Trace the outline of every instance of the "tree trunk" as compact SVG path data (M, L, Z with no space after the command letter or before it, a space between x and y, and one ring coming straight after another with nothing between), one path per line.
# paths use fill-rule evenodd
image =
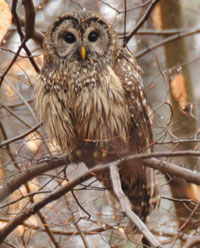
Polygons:
M185 79L186 85L186 90L188 99L187 102L190 103L194 101L192 84L191 80L190 73L188 66L180 67L180 64L188 61L187 51L186 44L184 39L181 38L169 43L164 45L166 60L166 65L167 69L175 67L168 75L168 80L170 88L171 98L171 102L173 109L173 121L171 130L174 135L178 137L183 138L191 137L195 133L196 129L196 120L189 114L184 113L184 111L181 111L180 103L174 97L172 93L171 86L172 81L174 76L181 73ZM162 29L178 29L183 28L183 23L181 9L181 1L177 0L161 0L160 7L161 5L162 25ZM172 195L175 198L188 199L188 190L190 185L183 180L175 178L170 184ZM175 160L177 163L191 169L195 168L197 160L190 157L186 157ZM176 213L178 220L188 218L188 213L182 202L180 203L175 202ZM194 143L188 143L190 142L179 145L176 149L187 150L193 150L195 145ZM186 107L190 107L189 103Z

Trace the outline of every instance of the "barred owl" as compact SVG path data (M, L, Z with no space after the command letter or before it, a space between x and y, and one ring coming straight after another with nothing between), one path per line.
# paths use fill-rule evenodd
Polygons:
M41 72L40 81L36 87L36 108L40 117L44 122L51 137L53 137L61 148L71 154L72 161L83 161L90 168L96 164L109 162L131 153L151 153L151 146L153 141L151 127L147 109L147 102L143 87L141 76L141 69L136 62L133 56L127 49L120 47L116 33L110 24L98 14L85 11L81 13L64 13L50 25L44 39L44 62ZM123 164L119 171L123 190L130 200L134 212L144 221L154 208L159 198L155 173L153 169L143 166L141 160L133 163ZM109 172L97 176L112 193L112 187L109 177Z

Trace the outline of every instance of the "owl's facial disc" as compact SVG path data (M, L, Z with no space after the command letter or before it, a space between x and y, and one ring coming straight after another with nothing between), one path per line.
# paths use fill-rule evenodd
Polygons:
M56 51L60 58L61 57L67 57L67 59L77 59L75 55L77 50L80 45L79 45L81 42L79 31L74 28L70 27L69 28L61 29L60 32L58 32L57 42ZM80 55L79 56L80 58Z
M65 14L58 19L54 24L54 28L51 33L51 37L52 45L58 57L65 59L69 61L80 61L80 63L84 63L84 61L90 59L98 61L102 59L107 59L107 61L112 57L111 55L116 44L116 38L115 33L112 29L110 25L102 18L90 13L85 14L87 15L77 15Z
M113 56L114 51L117 46L117 39L116 34L111 25L103 18L97 15L91 14L87 14L87 18L83 18L82 22L79 24L82 26L83 30L82 37L83 43L86 48L88 58L90 59L90 58L97 61L109 61Z

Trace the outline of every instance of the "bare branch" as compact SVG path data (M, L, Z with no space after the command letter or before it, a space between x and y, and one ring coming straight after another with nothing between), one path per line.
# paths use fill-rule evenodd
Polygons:
M11 11L17 28L17 31L20 37L22 43L24 43L23 46L24 49L27 54L32 65L38 74L40 71L40 70L34 59L31 55L31 53L27 47L25 43L30 38L29 35L31 35L28 30L30 28L33 36L34 32L33 30L34 28L34 24L32 22L31 26L32 27L28 27L28 24L26 25L25 23L25 29L27 33L28 34L24 36L23 32L22 31L20 22L16 11L17 3L18 2L17 0L13 0L12 3ZM31 13L32 12L33 12L34 7L32 6L26 6L25 10L25 14L27 17L28 19L28 15L27 11ZM12 65L8 67L11 67L17 58L15 55L14 57L10 64ZM30 23L33 21L29 21L26 19L29 24ZM3 78L1 78L0 85L3 80ZM31 15L34 16L34 14ZM6 69L7 73L9 70L7 71ZM4 77L6 75L5 73ZM35 22L35 17L34 20ZM31 0L27 0L29 1ZM32 4L33 6L33 3Z
M199 202L198 202L192 211L187 219L180 227L175 237L174 241L172 245L172 247L174 246L178 238L179 238L183 235L183 231L181 234L181 232L187 225L191 220L195 213L199 207Z
M112 163L110 167L110 175L113 187L113 191L116 197L120 203L121 209L122 211L131 221L144 236L150 243L154 247L160 248L162 247L161 245L152 234L148 229L147 227L137 215L132 211L129 199L127 197L124 193L122 189L121 182L118 170L116 163Z
M109 7L113 10L117 12L119 14L126 13L134 10L139 8L143 8L144 7L152 2L152 0L149 0L135 7L128 9L124 8L126 9L124 11L120 11L117 9L113 7L115 6L113 6L108 3L101 0L99 0L99 2Z
M43 123L41 122L37 124L33 127L27 131L22 134L21 134L10 139L4 141L0 143L0 147L2 147L7 146L7 145L16 141L24 138L29 134L33 132L39 128Z
M159 170L164 173L168 173L183 178L189 182L191 182L200 185L200 174L193 172L190 170L173 164L158 160L152 160L152 162L146 159L154 158L171 157L178 157L189 156L200 157L200 152L196 151L179 151L177 152L162 152L147 154L131 155L119 160L115 161L116 164L121 164L124 160L128 161L143 160L145 165L155 169ZM34 166L17 176L9 182L3 186L0 192L0 202L7 197L22 185L35 177L40 175L45 172L59 167L65 165L69 165L70 161L66 155L59 158L50 158L46 160L40 162L40 164ZM98 165L101 166L105 166L109 167L109 163L104 165Z
M181 33L176 34L164 39L159 42L148 47L137 53L135 57L138 58L148 53L148 52L153 50L163 45L173 41L180 38L184 38L198 33L200 32L200 28L195 28L195 29Z
M5 238L19 225L23 223L23 222L31 216L37 213L38 211L51 202L56 200L73 189L74 187L87 180L94 176L94 173L98 173L103 171L107 169L109 165L100 165L95 167L95 169L90 170L84 173L80 176L63 186L58 190L44 198L40 201L35 203L29 208L25 211L19 214L14 218L5 226L0 230L0 243L2 243Z
M138 30L148 19L153 10L156 5L160 0L152 0L152 3L151 3L143 16L140 21L129 35L125 38L123 46L125 47L129 41Z
M183 248L192 248L200 246L200 238L198 237L191 237Z
M19 54L21 50L24 46L28 39L24 38L22 41L22 42L14 56L11 62L7 68L3 73L0 78L0 87L1 87L3 80L6 75L10 69L13 65L19 55Z
M27 39L32 38L34 32L35 20L35 14L36 16L34 6L32 0L22 0L22 4L24 5L25 13L25 36Z
M143 161L144 165L158 170L166 174L168 173L168 174L176 176L184 179L188 182L200 185L200 174L179 166L165 161L161 161L156 159L151 159L149 160L145 160Z
M38 176L47 171L60 167L64 165L69 165L70 163L65 154L65 156L58 158L54 158L46 159L37 165L33 166L30 168L29 168L20 174L15 177L15 178L3 185L0 191L0 202L6 198L16 190L22 185L33 179L34 177Z
M18 120L24 124L26 126L30 128L31 126L31 125L19 116L12 110L4 104L1 102L0 101L0 105L4 108L13 116Z
M0 205L0 209L4 208L8 206L16 203L28 197L32 197L36 195L41 194L51 193L51 191L37 191L39 192L35 192L29 193L25 195L23 195L17 199L14 200L6 203L7 204Z
M0 237L0 243L6 238L8 234L14 230L17 226L32 215L38 212L43 207L51 202L56 200L73 189L77 185L89 179L99 173L109 168L109 166L118 166L123 160L118 160L109 164L99 165L83 174L62 187L60 189L46 197L42 200L38 202L33 204L27 211L18 215L12 220L1 230ZM14 181L11 183L6 184L0 192L0 199L5 198L8 194L12 192L20 186L37 175L54 168L63 165L65 161L61 158L53 161L54 165L52 165L52 162L43 164L44 166L38 165L30 169L25 173L18 176L17 181ZM187 169L165 162L153 159L152 161L144 160L144 164L155 169L159 169L160 171L178 176L196 184L200 185L200 175ZM170 153L154 153L150 154L133 155L126 158L127 161L133 161L136 159L145 159L151 156L169 156ZM200 153L196 152L191 152L188 154L198 155L199 157ZM127 217L133 218L133 215L129 215L129 211ZM183 156L183 151L178 154ZM34 168L37 167L37 170Z

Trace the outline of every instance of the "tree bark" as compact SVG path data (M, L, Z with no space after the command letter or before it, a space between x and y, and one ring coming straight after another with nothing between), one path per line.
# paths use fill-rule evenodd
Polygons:
M166 68L176 68L171 70L168 74L168 80L170 88L171 102L173 110L173 121L171 130L174 135L178 137L183 137L185 138L190 137L195 134L196 128L196 120L189 114L184 113L184 111L181 111L180 104L173 96L171 88L171 84L173 77L177 74L181 72L185 79L186 85L186 90L188 98L188 104L194 101L192 84L191 80L190 71L188 66L180 67L180 64L188 61L188 57L186 44L185 40L180 38L175 41L169 43L164 46L165 51L166 63ZM183 28L183 22L181 8L181 0L161 0L160 6L161 6L162 25L162 29L178 29ZM175 178L170 184L172 195L175 198L181 198L188 199L188 190L189 184L184 181L185 180ZM175 202L175 207L178 220L184 219L188 217L188 213L186 209L182 203ZM197 160L195 158L187 157L175 161L188 168L193 169L195 168ZM189 142L178 146L176 149L187 150L194 150L195 144Z

